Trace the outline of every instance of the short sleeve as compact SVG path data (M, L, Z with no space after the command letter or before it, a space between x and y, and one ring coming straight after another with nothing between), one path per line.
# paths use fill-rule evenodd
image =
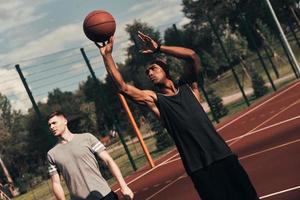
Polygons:
M52 176L58 173L58 171L55 163L53 158L49 152L48 152L47 156L48 168L48 172L50 176Z
M105 150L106 148L95 136L89 133L88 136L89 143L91 151L94 153L97 153L95 152L99 153Z

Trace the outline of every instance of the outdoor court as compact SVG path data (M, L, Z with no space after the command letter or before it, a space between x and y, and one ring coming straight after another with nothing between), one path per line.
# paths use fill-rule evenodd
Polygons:
M240 161L248 173L258 193L260 199L273 200L299 200L300 198L300 135L300 81L297 81L275 93L263 98L257 103L237 114L230 119L218 125L217 129L221 135L227 142L235 153L239 156ZM135 199L140 200L194 200L199 199L191 181L185 172L177 151L175 149L156 161L156 167L152 169L148 168L143 169L130 176L126 179L135 194ZM117 186L115 186L116 191L118 191Z

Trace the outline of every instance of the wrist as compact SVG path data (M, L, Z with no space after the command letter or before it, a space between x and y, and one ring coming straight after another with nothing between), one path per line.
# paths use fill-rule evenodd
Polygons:
M128 186L125 182L123 183L118 183L120 184L120 188L123 189L123 190L128 188Z
M156 48L153 53L157 53L160 52L161 46L161 44L159 42Z
M111 58L112 56L112 54L111 53L107 53L102 55L104 57L102 58L108 59L106 58Z

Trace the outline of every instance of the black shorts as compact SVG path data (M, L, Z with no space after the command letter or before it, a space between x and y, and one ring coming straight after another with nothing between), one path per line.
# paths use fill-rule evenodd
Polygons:
M202 200L258 200L257 194L247 174L239 162L236 155L233 155L226 158L216 162L212 164L207 167L197 171L191 174L191 178L193 182L195 187L199 194Z
M105 196L106 197L101 198L101 200L118 200L118 198L117 194L112 191L110 193Z

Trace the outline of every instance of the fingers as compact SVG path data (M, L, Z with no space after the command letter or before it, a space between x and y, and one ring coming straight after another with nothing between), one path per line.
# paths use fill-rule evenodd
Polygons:
M99 44L96 42L94 42L97 47L100 48L101 48L100 44Z
M99 42L101 43L94 42L97 47L100 48L104 47L106 45L105 42Z
M144 42L146 42L142 36L140 35L137 36Z
M151 50L141 50L138 52L145 54L152 54L154 52Z
M125 198L123 199L128 200L132 200L133 198L133 194L130 195L126 194L122 196Z
M108 44L113 44L114 42L114 38L115 37L111 36L108 41L98 42L94 42L95 44L98 48L101 48L107 45Z
M149 36L142 33L143 32L138 31L138 37L144 42L148 42L152 40Z
M111 36L109 39L109 43L114 44L114 36Z

